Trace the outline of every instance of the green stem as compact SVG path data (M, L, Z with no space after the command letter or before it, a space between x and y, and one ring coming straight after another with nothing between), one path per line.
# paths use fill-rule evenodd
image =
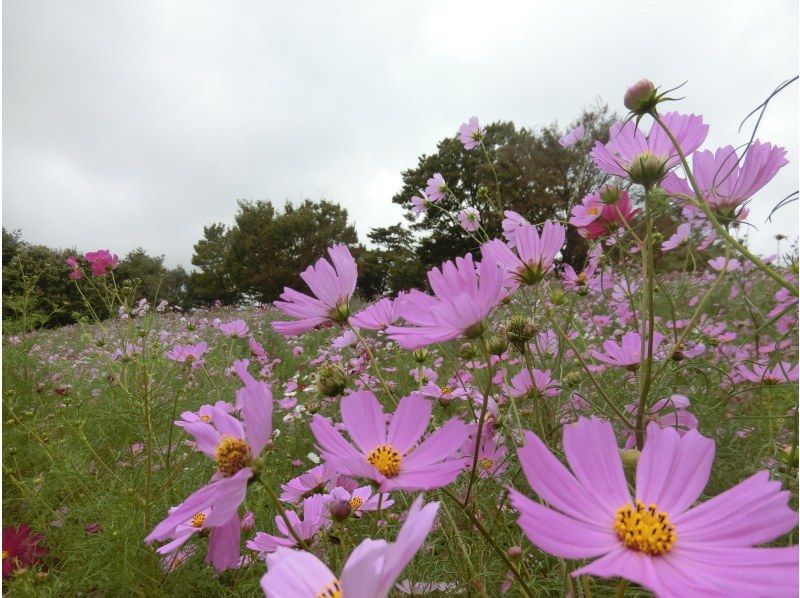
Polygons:
M451 491L446 488L442 488L441 492L445 494L458 505L467 516L476 529L487 541L508 567L512 574L519 584L523 594L529 598L533 598L533 595L515 565L511 560L506 553L496 542L492 536L483 526L478 518L467 507L466 502L462 503Z
M646 186L644 195L646 230L644 241L641 247L644 276L643 301L647 320L647 336L642 335L640 356L639 379L640 393L636 419L636 434L637 449L642 450L644 442L644 417L646 412L647 398L652 380L652 370L655 329L654 294L653 228L653 221L650 188Z
M488 406L488 402L492 385L493 371L493 367L491 361L491 355L489 351L485 336L481 336L481 342L486 360L487 366L487 374L488 378L485 389L483 393L483 400L479 417L478 426L471 470L465 500L465 504L469 504L470 497L475 479L483 429Z

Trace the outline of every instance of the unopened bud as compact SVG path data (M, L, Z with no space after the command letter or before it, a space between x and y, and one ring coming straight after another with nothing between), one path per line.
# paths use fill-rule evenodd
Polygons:
M636 449L624 449L620 451L621 459L624 467L633 468L637 466L640 455L640 451Z
M507 555L511 561L518 562L522 558L523 554L523 549L519 546L513 546L507 549Z
M600 198L603 203L608 205L612 205L618 202L621 196L622 191L618 187L611 185L604 185L599 191Z
M642 115L649 113L654 109L658 102L658 98L655 86L649 79L641 79L628 88L624 96L624 104L626 108L635 114Z
M346 520L351 515L352 509L349 501L345 500L336 500L330 504L329 509L331 517L334 521L340 522Z
M489 352L492 355L501 356L508 348L508 342L505 338L498 336L493 336L488 340L487 344Z
M347 383L347 378L345 372L338 365L331 363L326 363L320 367L317 373L316 388L319 394L328 397L338 396L345 390Z
M525 350L529 341L533 339L537 332L537 328L532 321L522 316L514 315L505 323L505 330L508 341L521 351Z
M465 360L470 360L474 359L477 355L477 351L475 347L470 343L465 343L461 345L459 353L460 357Z
M564 305L566 303L567 297L566 293L560 289L553 289L550 294L550 300L553 305L556 306Z

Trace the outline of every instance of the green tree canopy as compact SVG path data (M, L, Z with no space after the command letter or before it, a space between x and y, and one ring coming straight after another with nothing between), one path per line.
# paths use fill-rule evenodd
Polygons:
M475 241L447 214L454 214L466 207L475 207L481 214L484 227L492 238L501 235L502 214L499 208L516 211L533 223L540 223L548 219L567 220L572 201L579 201L602 182L602 178L589 160L587 150L596 139L607 140L607 130L614 118L603 104L585 111L566 131L553 124L540 129L518 128L511 122L498 122L487 125L484 144L494 168L489 165L480 149L465 150L457 135L438 142L436 153L419 157L416 167L403 172L403 187L391 200L407 209L406 216L412 230L422 235L416 247L416 253L425 270L438 265L443 261L477 249ZM447 197L439 203L443 210L429 208L418 221L411 211L411 199L436 171L441 173L455 197ZM584 259L585 243L570 226L564 256L565 262L574 264ZM586 133L582 143L571 148L563 148L557 141L568 130L579 123L584 125Z

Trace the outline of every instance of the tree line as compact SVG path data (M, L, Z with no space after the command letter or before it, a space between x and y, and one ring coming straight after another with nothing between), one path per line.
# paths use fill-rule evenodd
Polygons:
M502 216L487 205L492 193L499 194L502 207L519 212L531 222L567 218L571 202L578 201L602 182L590 163L587 150L595 140L606 141L608 128L614 117L603 104L585 110L574 124L584 124L586 135L580 146L562 147L557 141L566 132L555 124L537 129L516 127L512 122L498 122L487 125L484 142L493 169L480 152L466 151L457 135L440 140L434 153L420 156L416 165L402 173L403 186L391 201L407 209L402 223L372 229L367 235L369 246L360 243L346 208L325 199L277 206L268 200L238 200L233 224L213 223L204 227L202 238L194 244L190 272L182 267L166 268L163 256L151 256L142 247L125 254L114 274L117 282L134 286L136 294L154 303L162 299L184 309L216 303L271 302L279 296L285 286L302 287L298 273L321 256L332 242L348 243L359 264L359 294L366 299L424 285L426 272L441 262L477 249L474 239L439 210L428 210L417 217L411 212L411 199L434 173L441 172L453 193L439 204L451 214L470 206L482 212L484 229L492 236L500 236ZM35 294L43 326L58 326L75 322L84 312L84 301L70 277L66 257L82 254L76 248L56 249L25 242L19 231L2 231L4 320L15 317L15 299L24 293ZM581 266L586 255L586 245L571 226L563 254L564 262Z

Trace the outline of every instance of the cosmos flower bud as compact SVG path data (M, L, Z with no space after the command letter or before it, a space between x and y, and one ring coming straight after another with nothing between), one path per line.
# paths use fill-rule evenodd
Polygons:
M624 96L624 104L626 108L635 114L642 115L649 113L654 109L658 102L658 98L654 84L649 79L641 79L628 88Z
M624 449L620 451L621 459L624 467L634 469L636 468L640 455L640 451L635 449Z
M527 344L535 336L538 331L534 323L530 320L522 316L515 315L508 320L505 326L506 336L509 342L515 346L518 350L523 351L527 348Z
M552 304L556 306L564 305L566 303L567 297L566 293L559 289L553 289L550 294L550 299Z
M599 191L600 199L603 203L608 205L612 205L616 203L620 200L621 196L621 189L615 186L611 185L604 185Z
M562 383L567 386L578 384L581 380L582 376L580 372L572 370L566 373L562 378Z
M351 515L352 509L349 501L345 500L336 500L330 504L329 510L331 517L334 521L340 522L346 520Z
M490 354L498 356L502 355L508 348L508 341L504 337L498 336L493 336L489 338L487 343Z
M342 368L335 364L331 363L326 363L321 366L317 373L316 388L320 395L328 397L338 396L342 394L347 384L347 377Z
M242 531L249 531L253 529L255 520L253 511L247 511L241 521L241 527Z
M469 360L474 359L477 355L477 351L475 347L470 343L464 343L460 348L459 354L461 358L465 360Z
M517 562L522 558L523 552L522 548L519 546L513 546L508 548L506 553L510 560Z

